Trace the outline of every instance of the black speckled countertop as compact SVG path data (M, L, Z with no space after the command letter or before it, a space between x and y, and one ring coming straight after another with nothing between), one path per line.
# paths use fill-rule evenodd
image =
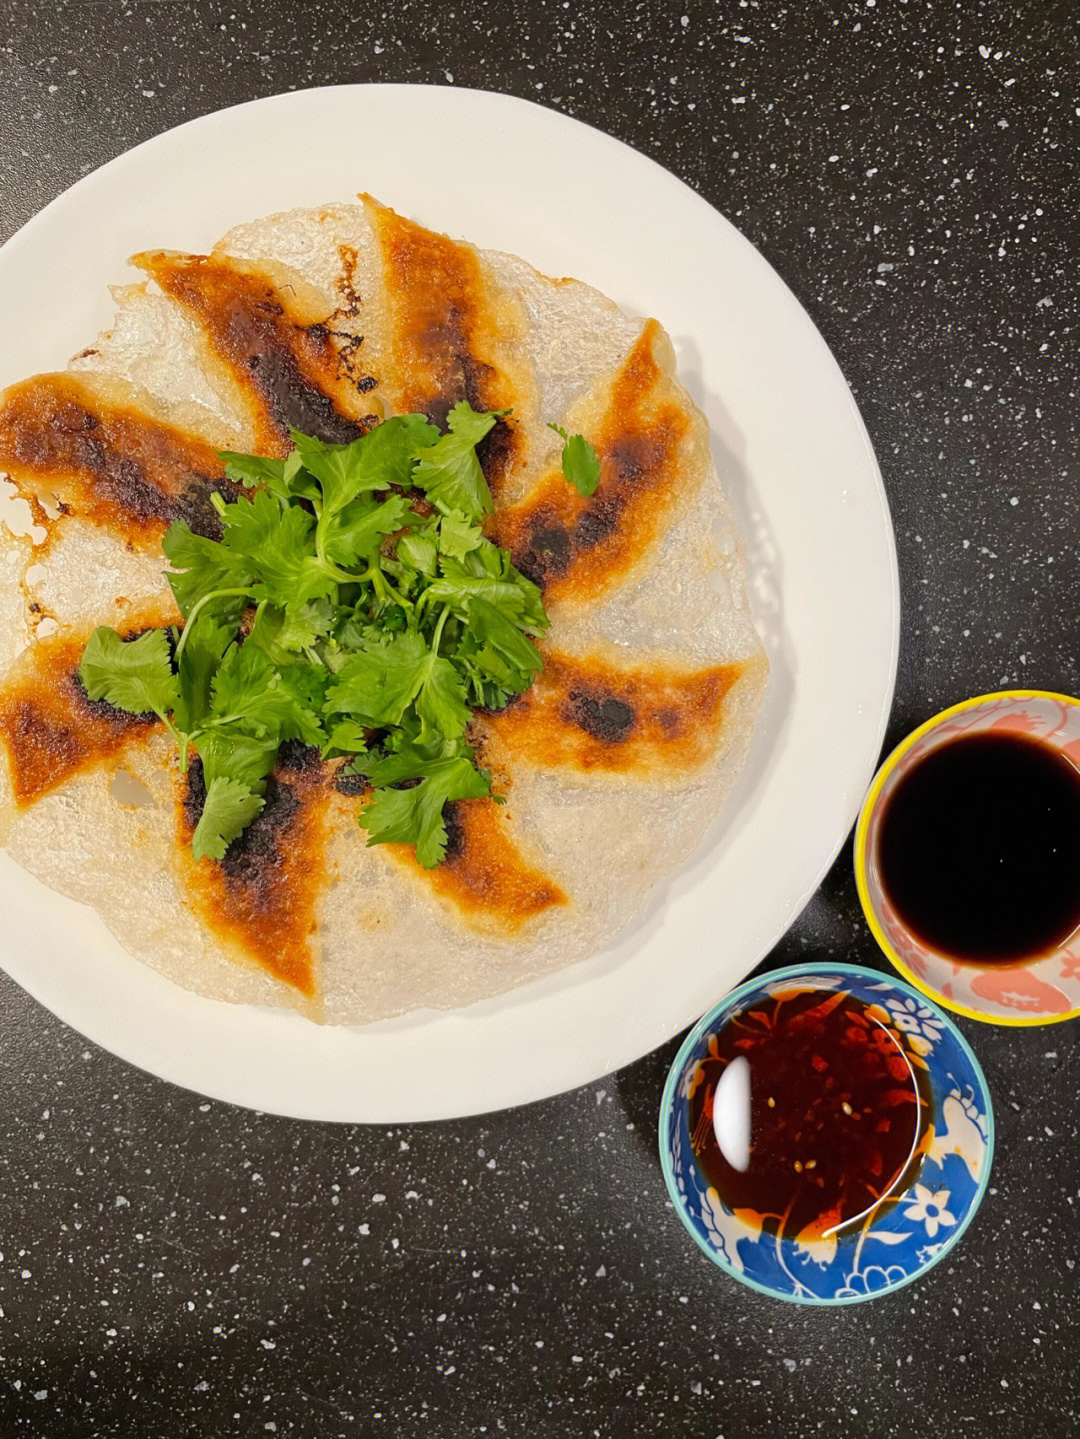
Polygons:
M961 1246L925 1279L887 1299L845 1311L806 1311L760 1297L722 1276L694 1249L669 1209L654 1149L655 1115L673 1044L594 1086L527 1109L445 1125L387 1129L306 1125L212 1104L147 1077L91 1047L4 980L0 999L0 1434L51 1436L396 1436L692 1436L698 1439L937 1435L1065 1439L1080 1432L1080 1026L1007 1031L961 1022L985 1066L998 1114L998 1152L989 1195ZM889 742L948 702L1004 683L1080 689L1080 427L1077 400L1080 41L1070 0L1017 3L637 3L340 3L259 5L248 0L8 0L0 40L0 238L85 172L154 133L208 110L291 87L362 80L428 81L509 90L603 127L664 163L714 203L765 253L812 315L852 384L879 456L895 517L904 599L903 653ZM769 962L823 955L880 963L858 910L848 851Z

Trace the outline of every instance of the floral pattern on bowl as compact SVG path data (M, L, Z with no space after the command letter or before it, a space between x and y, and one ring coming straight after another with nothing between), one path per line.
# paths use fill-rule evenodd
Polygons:
M878 863L878 842L881 817L898 780L933 749L960 736L990 731L1019 733L1035 737L1053 746L1080 767L1080 700L1042 691L1010 691L975 697L937 715L906 738L883 763L866 797L856 830L855 855L856 878L864 913L877 941L894 966L919 989L949 1009L978 1020L1009 1025L1033 1025L1054 1022L1080 1016L1080 935L1052 954L1012 966L962 964L927 947L906 930L883 892Z
M668 1075L660 1112L660 1154L665 1179L675 1210L697 1244L720 1268L751 1287L783 1299L810 1304L845 1304L880 1296L917 1278L953 1248L976 1212L988 1182L993 1150L993 1114L984 1076L969 1046L947 1016L906 984L879 972L848 965L801 965L760 976L733 991L695 1026L683 1043ZM888 1012L893 1036L928 1079L930 1115L922 1158L903 1191L890 1196L857 1225L809 1242L752 1227L725 1206L694 1158L689 1129L689 1097L700 1062L708 1055L710 1042L733 1017L792 987L794 983L845 991Z

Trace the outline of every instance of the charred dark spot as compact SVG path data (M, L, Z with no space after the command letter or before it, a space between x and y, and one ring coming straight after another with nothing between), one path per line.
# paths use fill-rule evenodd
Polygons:
M188 830L193 832L201 818L206 798L206 785L202 760L196 754L191 757L185 780L182 807L185 824Z
M174 518L185 521L194 534L213 540L221 540L223 533L222 521L212 502L212 496L216 493L227 499L235 499L236 487L227 482L212 482L204 479L190 483L176 502Z
M445 434L448 428L448 414L455 404L464 399L477 413L490 409L489 386L495 371L493 367L476 359L469 349L464 316L459 307L451 305L443 322L431 326L417 336L416 342L429 362L435 365L438 374L439 393L429 398L423 407L426 418ZM517 446L515 428L501 417L477 446L477 455L486 479L496 485L512 463Z
M248 357L249 372L283 438L291 427L333 445L349 443L366 433L366 426L340 414L331 398L303 374L295 357L287 349L266 347Z
M567 572L573 557L573 550L570 536L564 527L547 525L541 517L539 524L545 526L533 530L522 553L514 557L515 566L535 583L541 586L548 580Z
M335 790L342 795L350 797L360 796L366 793L370 787L370 782L365 776L349 772L345 767L338 770L333 782Z
M152 449L166 474L171 469L180 493L172 493L153 482L143 460L124 449L110 436L110 426L81 404L67 398L54 406L50 415L42 423L18 425L11 447L16 458L36 469L81 473L92 478L95 492L132 518L141 521L186 519L194 531L212 538L220 538L220 521L209 499L214 490L231 496L236 490L229 482L199 473L183 463L183 456L167 428L156 429L150 420L140 420L145 444Z
M459 804L455 802L449 802L443 807L442 816L447 835L446 848L443 863L449 863L460 857L465 848L466 838L465 830L462 822Z
M573 540L576 549L583 550L596 546L616 528L618 523L618 506L609 503L584 511L574 525Z
M517 440L515 428L504 418L500 418L489 432L479 443L476 451L483 472L490 484L496 484L509 470L513 462L517 448Z
M92 475L97 490L127 514L138 519L173 519L190 514L197 519L208 509L217 522L209 497L214 488L221 488L221 482L190 471L183 472L184 489L179 496L169 495L152 484L139 460L113 446L100 419L80 405L67 400L53 412L49 425L20 428L17 458L40 469L71 469Z
M228 363L246 372L265 406L274 428L284 441L293 427L329 443L348 443L366 432L366 428L341 414L333 400L309 374L309 365L316 374L328 367L337 372L340 358L331 340L327 321L305 326L292 320L270 283L222 264L196 259L173 265L167 261L151 265L151 272L166 291L191 308L209 330L213 343ZM293 291L286 284L282 292Z
M570 691L564 716L594 738L604 743L617 744L626 740L636 723L635 710L628 704L610 695L580 691Z
M337 289L342 298L342 304L335 313L344 316L354 316L359 313L361 306L361 298L355 287L355 274L358 262L358 251L354 246L340 245L338 251L342 266L342 272L337 282Z
M424 413L429 422L437 427L444 435L448 429L447 418L449 411L456 401L448 397L441 396L433 399L425 406Z
M242 884L258 884L269 868L278 866L284 861L278 843L280 834L300 808L300 802L293 788L287 783L272 776L267 781L264 807L260 813L229 846L219 865L230 882Z
M298 773L309 772L317 768L322 763L319 747L307 745L299 739L291 739L281 745L278 755L278 763L284 769Z
M608 448L606 457L613 465L618 479L625 484L632 485L650 473L662 457L663 447L656 437L648 434L633 434L620 437Z
M307 333L317 344L324 345L333 340L338 342L336 348L341 367L356 390L362 394L376 388L378 383L375 377L364 372L359 361L365 337L343 330L332 329L328 324L316 324L307 327Z

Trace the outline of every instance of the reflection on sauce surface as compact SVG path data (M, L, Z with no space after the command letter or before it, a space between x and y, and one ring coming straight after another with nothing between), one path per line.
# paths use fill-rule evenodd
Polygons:
M726 1206L752 1225L807 1240L826 1236L870 1213L885 1196L903 1190L927 1136L928 1102L921 1070L907 1054L885 1008L868 1005L843 990L787 989L734 1016L710 1042L709 1051L694 1077L688 1119L697 1163Z

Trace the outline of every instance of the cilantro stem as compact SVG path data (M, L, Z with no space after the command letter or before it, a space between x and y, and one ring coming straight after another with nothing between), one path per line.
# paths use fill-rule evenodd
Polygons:
M174 662L178 669L181 656L191 630L196 619L201 611L210 601L226 597L241 597L252 598L250 587L223 589L212 591L202 597L193 607L186 620L174 654Z
M378 565L370 564L367 570L363 574L349 578L361 583L370 582L379 598L385 602L391 599L405 609L413 609L413 604L388 581Z
M446 605L443 609L437 624L432 641L432 652L434 656L438 655L440 642L443 629L450 614L450 606Z

